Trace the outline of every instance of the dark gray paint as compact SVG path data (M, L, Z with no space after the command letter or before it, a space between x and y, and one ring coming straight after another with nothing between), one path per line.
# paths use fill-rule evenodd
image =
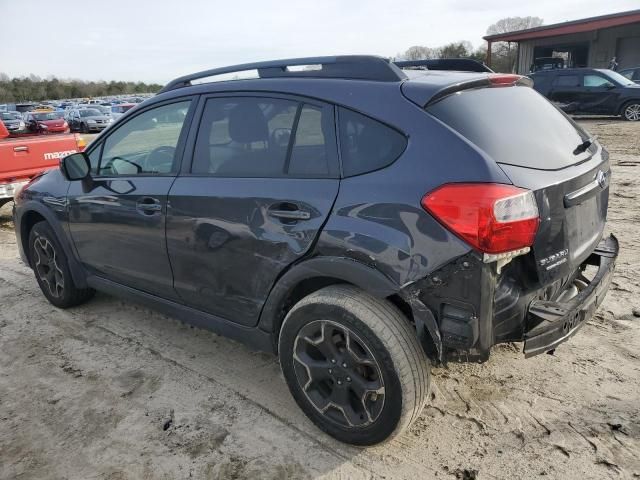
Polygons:
M172 299L177 298L172 282L172 274L167 254L165 231L167 194L175 178L166 176L148 177L125 176L113 178L102 178L90 186L85 182L71 182L68 194L69 229L80 260L87 270L140 290ZM154 202L161 210L150 210Z
M473 307L482 330L482 352L475 358L485 359L494 340L492 317L496 274L494 266L481 263L480 256L425 212L419 204L425 194L448 182L481 182L514 183L544 192L559 182L567 183L558 193L585 185L592 170L580 173L574 166L558 172L543 172L497 164L488 154L422 108L435 93L460 82L487 77L481 74L432 72L409 75L415 79L395 82L302 78L270 78L189 86L162 93L121 118L113 129L138 113L163 102L192 97L200 110L199 96L237 92L292 95L348 107L401 130L408 139L407 148L396 163L380 170L346 179L240 179L189 176L190 163L199 110L191 110L177 150L178 176L128 178L96 185L76 182L70 186L57 172L39 179L18 195L16 213L17 234L23 241L28 232L22 223L35 211L44 211L69 252L74 270L91 279L90 285L147 302L190 321L263 348L273 348L287 297L299 282L310 280L353 283L377 296L405 298L419 332L428 331L440 359L444 349L438 323L440 301L455 303L455 299L438 297L439 285L453 285L455 278L439 277L444 271L459 276L458 260L473 258L485 274L478 290L484 301ZM290 222L269 216L268 209L286 201L309 213L309 218ZM514 261L505 270L519 280L533 274L525 258ZM149 215L135 206L144 196L159 200L160 210ZM439 300L428 308L422 288L428 286ZM608 190L601 195L599 215L603 220ZM514 331L523 332L526 326L520 323ZM89 152L103 141L104 136L89 148ZM473 358L464 350L458 357ZM557 195L547 198L555 203Z
M167 223L167 240L169 257L173 270L176 291L185 302L194 307L244 325L256 325L260 311L277 277L293 263L300 260L309 251L330 211L339 188L339 179L286 179L188 177L178 177L170 192L170 206ZM283 203L289 210L294 207L309 214L309 220L290 220L271 216L270 211L283 209Z

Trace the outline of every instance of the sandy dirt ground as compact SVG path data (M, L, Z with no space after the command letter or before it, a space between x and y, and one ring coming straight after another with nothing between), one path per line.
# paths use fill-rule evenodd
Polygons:
M9 207L0 210L0 479L183 479L386 478L519 479L528 478L579 479L640 478L640 317L640 125L610 120L581 120L612 153L613 179L608 227L620 240L621 252L613 285L602 307L578 335L551 354L524 360L519 343L495 348L490 361L482 365L451 365L448 369L434 368L432 399L414 428L400 439L380 447L361 449L339 444L316 429L297 408L289 394L275 358L253 352L230 340L192 328L140 306L103 295L81 307L65 311L55 309L42 297L31 271L19 262Z

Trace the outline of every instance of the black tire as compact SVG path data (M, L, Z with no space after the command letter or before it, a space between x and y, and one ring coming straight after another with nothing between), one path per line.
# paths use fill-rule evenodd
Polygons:
M95 291L89 288L81 289L76 287L72 278L65 253L49 224L45 220L33 225L29 235L29 255L31 266L34 271L36 279L43 293L50 303L59 308L69 308L84 303L94 295Z
M376 298L352 286L333 285L314 292L297 303L288 313L283 323L279 338L279 355L282 370L293 397L305 414L321 429L338 440L355 445L372 445L391 440L407 429L418 417L428 396L430 377L429 361L419 343L414 329L406 317L391 302Z
M88 127L85 123L82 123L80 128L80 132L86 134L89 132Z
M625 103L621 110L621 115L624 120L629 121L640 121L640 100L635 100Z

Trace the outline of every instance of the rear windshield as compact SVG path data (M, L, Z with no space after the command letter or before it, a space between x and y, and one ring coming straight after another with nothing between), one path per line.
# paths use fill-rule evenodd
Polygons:
M427 111L457 131L493 158L495 162L545 170L555 170L567 167L585 159L585 155L574 155L573 151L588 138L587 134L563 113L533 89L524 87L487 88L468 90L451 95L428 107Z

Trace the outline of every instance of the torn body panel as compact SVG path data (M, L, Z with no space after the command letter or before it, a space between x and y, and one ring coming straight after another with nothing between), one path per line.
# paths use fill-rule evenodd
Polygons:
M417 331L428 355L442 363L449 361L464 362L483 362L489 359L491 347L499 343L524 341L524 354L528 357L551 350L571 337L593 314L602 301L610 283L618 251L618 243L613 235L603 239L593 253L569 275L546 285L540 285L531 267L534 260L531 254L515 258L498 273L497 263L484 263L478 253L472 252L462 256L426 277L403 288L400 294L411 306ZM596 267L597 271L590 280L585 274L588 266Z

